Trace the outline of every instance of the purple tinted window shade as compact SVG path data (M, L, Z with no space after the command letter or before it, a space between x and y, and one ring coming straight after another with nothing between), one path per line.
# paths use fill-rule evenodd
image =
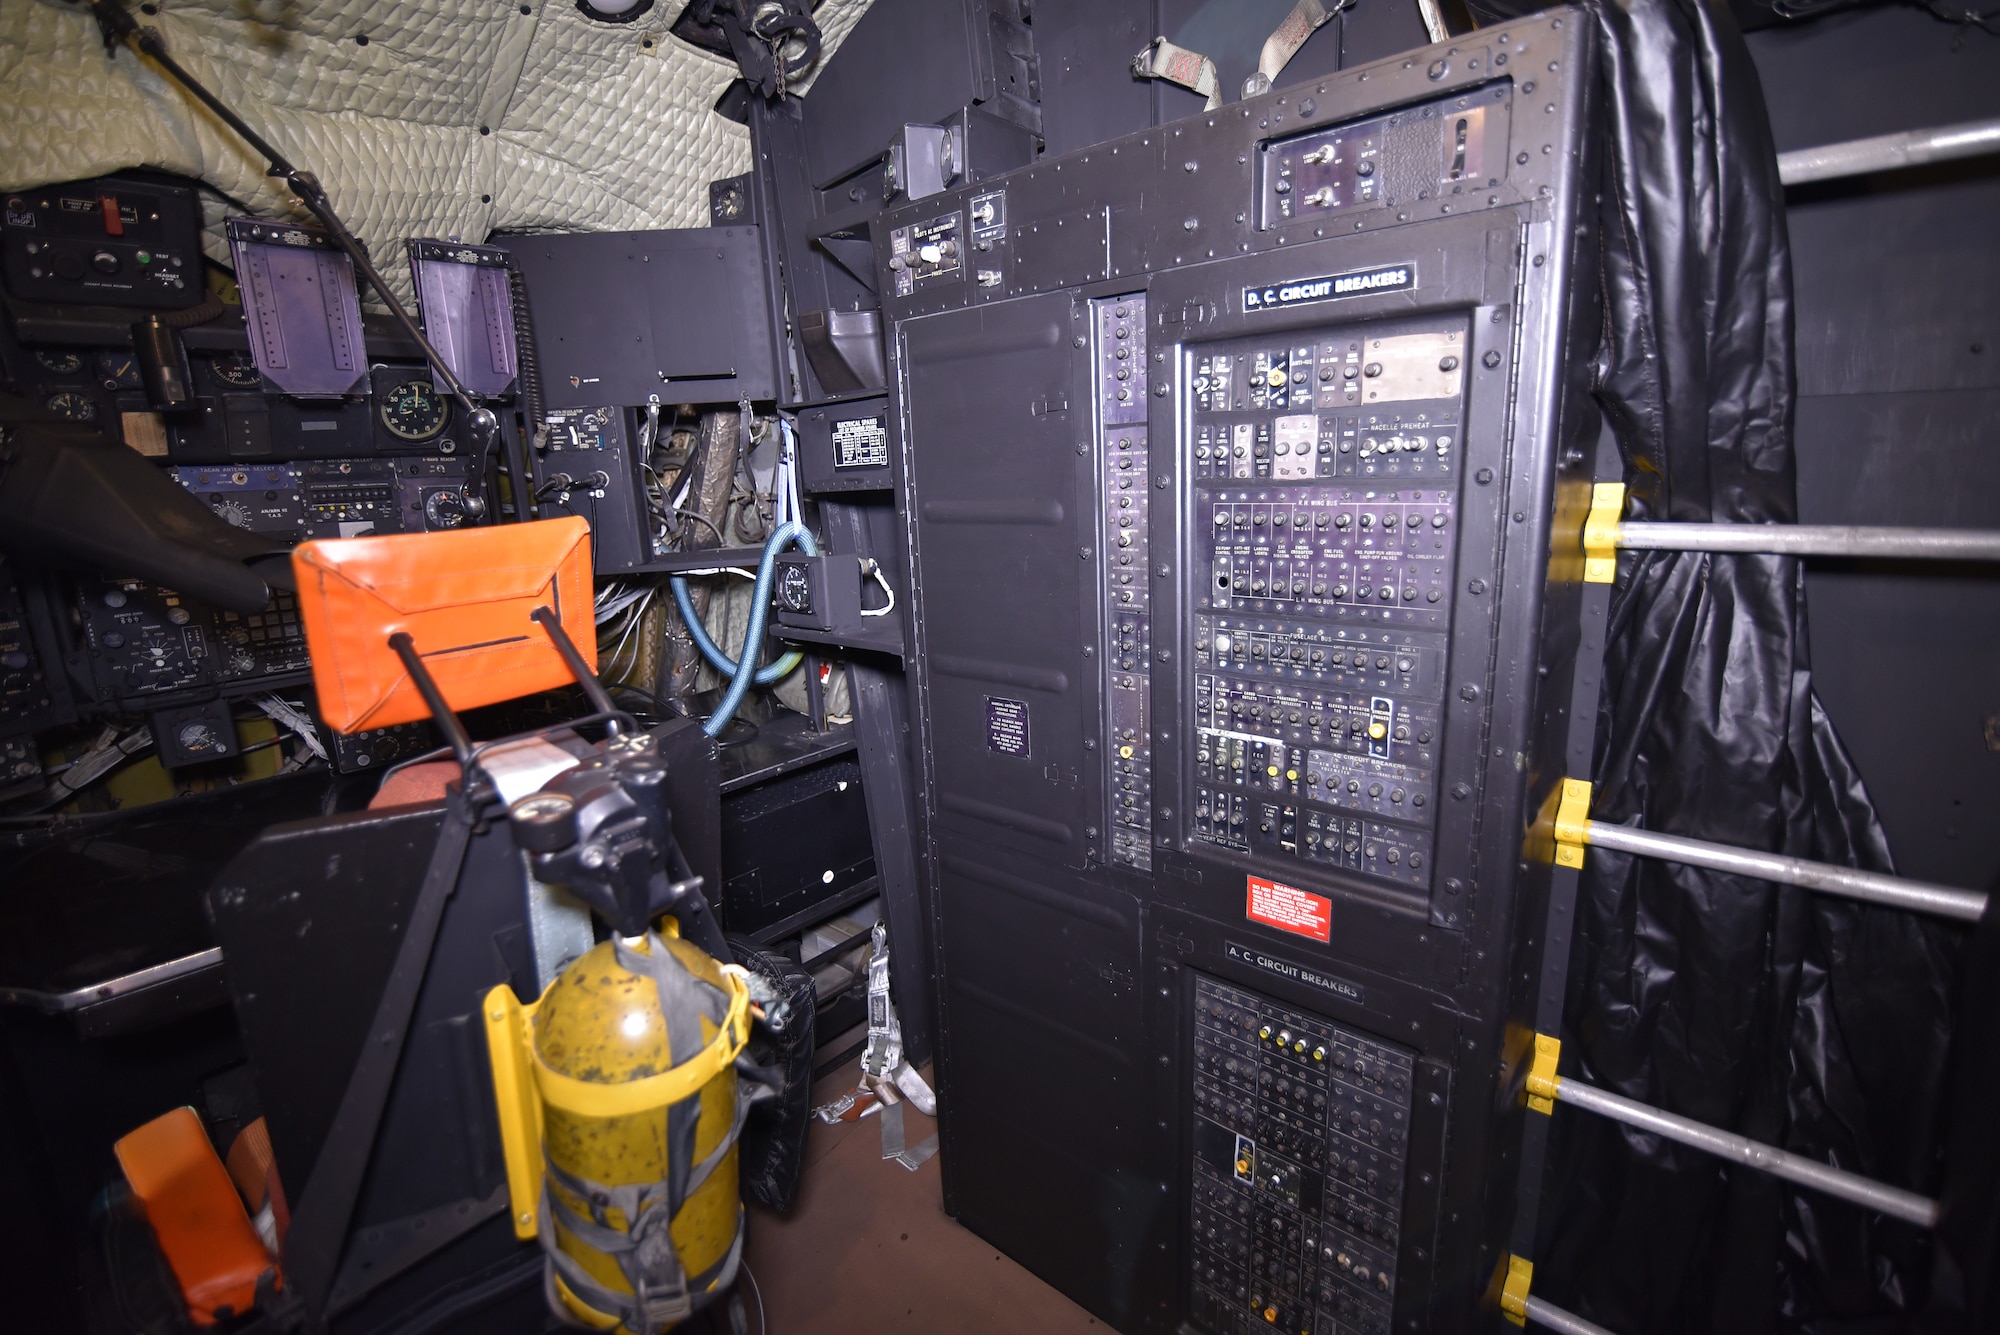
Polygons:
M501 397L513 387L517 372L516 340L507 251L496 248L416 238L407 244L424 333L470 394L482 397Z
M251 218L229 218L226 229L243 299L249 344L254 359L268 386L280 393L302 398L332 398L367 392L367 367L359 302L352 262L317 229Z

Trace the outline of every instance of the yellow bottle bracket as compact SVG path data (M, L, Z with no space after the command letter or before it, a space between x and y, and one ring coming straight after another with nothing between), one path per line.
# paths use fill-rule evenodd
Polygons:
M1584 847L1588 842L1588 814L1593 792L1590 782L1567 778L1562 781L1561 795L1554 822L1555 858L1557 865L1581 870L1584 863Z
M515 1231L521 1240L536 1237L542 1180L543 1105L593 1117L619 1117L676 1103L692 1095L735 1061L750 1037L750 998L747 976L739 965L721 966L730 1001L719 1029L701 1051L668 1071L634 1081L608 1084L580 1080L552 1070L543 1062L533 1043L533 1018L548 993L524 1006L504 983L488 992L483 1009Z
M1535 1037L1535 1051L1529 1072L1526 1078L1527 1105L1531 1110L1546 1115L1551 1114L1555 1101L1559 1096L1560 1080L1556 1073L1561 1048L1560 1039L1537 1033Z
M1507 1319L1515 1326L1525 1326L1527 1317L1526 1305L1532 1283L1533 1263L1517 1255L1509 1255L1507 1275L1501 1293L1500 1305Z
M1623 483L1598 483L1593 486L1591 508L1584 523L1582 541L1585 558L1584 581L1590 583L1612 583L1616 573L1616 557L1627 490Z

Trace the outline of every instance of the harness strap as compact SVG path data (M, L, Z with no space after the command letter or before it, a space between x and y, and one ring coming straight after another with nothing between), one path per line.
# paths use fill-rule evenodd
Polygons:
M1215 110L1221 103L1218 73L1215 64L1209 57L1176 45L1163 37L1157 37L1133 58L1131 65L1133 75L1139 78L1164 80L1194 91L1206 99L1204 110Z
M1265 41L1260 52L1257 70L1245 81L1243 92L1245 99L1268 91L1278 75L1317 29L1353 1L1339 0L1329 9L1319 0L1299 0L1294 9Z

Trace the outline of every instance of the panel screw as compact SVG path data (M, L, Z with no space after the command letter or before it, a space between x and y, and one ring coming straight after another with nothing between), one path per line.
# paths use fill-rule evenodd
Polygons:
M1095 739L1091 738L1085 738L1083 742L1084 749L1089 750L1094 750L1096 745ZM1087 831L1087 837L1095 838L1095 831Z
M1489 468L1480 468L1475 475L1476 481L1482 485L1489 484L1494 480L1494 472Z
M1092 555L1092 548L1088 546L1083 546L1078 549L1080 558L1088 560Z
M1501 354L1496 350L1489 350L1482 356L1482 364L1489 369L1497 367L1501 361Z
M1479 688L1475 685L1469 683L1461 686L1458 693L1461 699L1468 702L1474 701L1480 696Z
M1169 387L1166 383L1162 383L1155 386L1154 392L1157 397L1164 397L1168 393Z
M1441 58L1432 62L1428 68L1427 72L1430 79L1435 80L1441 79L1448 73L1449 65L1447 61Z
M1170 661L1171 657L1171 651L1167 649L1162 649L1157 652L1157 660L1163 663Z
M1076 453L1080 456L1088 454L1088 445L1085 443L1078 443L1076 447Z
M1191 174L1198 170L1198 163L1193 160L1184 161L1184 171Z
M1164 563L1157 567L1156 573L1159 578L1167 578L1170 573L1170 567Z
M1169 487L1170 483L1170 479L1164 475L1156 477L1155 483L1156 489L1165 489Z
M1198 220L1192 216L1183 221L1183 230L1189 232L1194 232L1197 228L1198 224Z
M1475 578L1469 581L1468 587L1469 591L1475 595L1483 594L1486 590L1487 586L1483 579Z
M1467 784L1461 782L1454 785L1450 791L1453 799L1462 801L1469 797L1471 790Z
M1086 346L1086 340L1083 336L1079 336L1073 339L1073 346L1080 349Z

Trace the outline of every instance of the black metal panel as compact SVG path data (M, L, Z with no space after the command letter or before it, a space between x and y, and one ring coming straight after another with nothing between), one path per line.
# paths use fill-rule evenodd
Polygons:
M1799 394L1795 427L1800 522L2000 528L2000 464L1992 447L1994 413L2000 410L2000 264L1990 240L2000 226L2000 174L1988 158L1790 190L1788 216L1795 288ZM1900 873L1960 886L1985 887L2000 873L2000 831L1981 817L2000 797L2000 579L1988 568L1927 569L1816 560L1807 566L1816 691L1866 778ZM2000 115L2000 45L1968 41L1921 11L1885 7L1757 33L1751 39L1780 151Z
M730 796L723 804L721 820L723 879L717 905L721 925L729 932L753 935L822 901L842 895L875 875L860 765L848 757L776 778Z
M526 282L546 405L550 409L650 403L762 401L777 397L761 239L755 226L641 232L580 233L495 239L511 252Z
M801 487L813 494L859 491L890 491L895 483L886 398L871 398L801 410L797 418Z
M1461 43L1279 92L891 210L878 245L911 566L916 711L934 900L947 1208L1122 1330L1264 1330L1280 1311L1301 1329L1469 1329L1507 1243L1523 1144L1518 1037L1534 1022L1552 884L1546 849L1524 860L1524 838L1594 726L1595 674L1577 672L1585 611L1575 547L1600 435L1571 344L1597 332L1576 265L1592 244L1577 208L1592 52L1571 11L1554 11ZM1199 972L1241 989L1270 1014L1322 1019L1403 1063L1408 1158L1401 1189L1349 1220L1339 1194L1307 1224L1304 1158L1272 1103L1199 1113L1194 1071ZM1218 1236L1251 1252L1265 1222L1323 1229L1317 1277L1270 1266L1195 1303L1196 1161L1220 1126L1264 1146L1282 1170ZM1064 1089L1080 1117L1022 1120L1002 1092L1030 1083ZM1362 1221L1370 1262L1324 1242ZM1222 619L1263 654L1220 648ZM1215 745L1265 737L1257 763ZM1501 61L1534 71L1532 98ZM1308 179L1329 156L1346 176Z
M907 494L916 551L914 581L958 596L927 598L919 623L918 653L927 666L933 736L927 754L940 838L970 835L1081 867L1095 835L1076 799L1094 757L1086 751L1086 680L1078 654L1089 633L1079 576L1091 554L1078 501L1084 462L1076 442L1083 402L1073 383L1072 325L1081 338L1080 311L1065 294L954 313L902 327L896 355L907 376L907 439L925 442L924 457L912 461Z

